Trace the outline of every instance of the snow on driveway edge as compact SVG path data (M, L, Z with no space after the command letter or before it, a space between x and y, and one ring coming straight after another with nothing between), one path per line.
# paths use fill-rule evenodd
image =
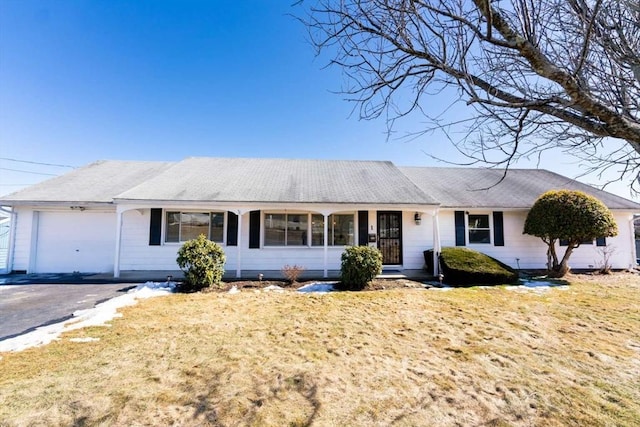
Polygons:
M174 292L176 284L172 282L147 282L129 290L126 294L113 298L101 303L90 309L80 310L73 313L73 317L65 321L37 328L33 331L8 339L0 341L0 352L17 352L33 347L42 346L59 339L61 333L91 326L112 326L106 323L117 317L122 317L122 314L116 311L120 308L137 304L137 299L143 299L170 294Z

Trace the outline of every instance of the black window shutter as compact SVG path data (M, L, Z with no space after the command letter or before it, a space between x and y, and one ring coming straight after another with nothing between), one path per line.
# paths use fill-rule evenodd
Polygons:
M249 215L249 248L251 249L260 248L260 217L261 215L259 210L254 211L250 211Z
M504 246L504 231L503 216L503 212L497 211L493 213L494 238L494 246Z
M358 211L358 243L360 246L364 246L368 245L368 211Z
M228 210L227 217L227 233L226 246L237 246L238 242L238 215Z
M150 211L150 221L149 240L149 244L154 246L161 245L162 218L162 209L158 208L151 208Z
M466 246L465 229L465 215L464 211L455 211L455 242L456 246Z
M596 245L599 246L606 246L606 237L601 237L596 239Z

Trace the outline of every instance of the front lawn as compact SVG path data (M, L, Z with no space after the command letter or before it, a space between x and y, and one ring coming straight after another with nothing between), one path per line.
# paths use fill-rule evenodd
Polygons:
M138 305L123 309L124 317L112 320L112 327L93 327L66 334L59 342L17 353L2 353L0 363L0 425L137 425L226 426L249 425L297 426L370 425L485 425L489 426L640 425L640 276L627 274L607 276L569 276L570 287L557 289L468 288L444 290L396 289L368 292L305 294L244 289L237 294L219 293L181 294L140 301ZM89 342L70 342L71 338L99 338Z

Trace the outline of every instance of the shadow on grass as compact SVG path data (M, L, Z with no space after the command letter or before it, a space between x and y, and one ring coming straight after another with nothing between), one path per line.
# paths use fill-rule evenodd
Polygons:
M300 427L312 425L316 417L321 405L317 397L318 387L305 373L299 373L286 377L279 372L272 381L259 382L257 378L253 379L253 392L244 396L237 396L233 394L226 394L222 383L229 380L224 378L225 372L208 368L198 367L199 368L184 370L185 380L181 386L182 392L187 395L196 393L195 397L182 403L182 407L192 409L191 419L195 422L205 425L216 426L226 425L230 418L235 418L235 422L245 425L259 425L265 423L265 417L279 424ZM278 408L284 407L298 408L297 413L278 413ZM238 420L238 408L243 415Z

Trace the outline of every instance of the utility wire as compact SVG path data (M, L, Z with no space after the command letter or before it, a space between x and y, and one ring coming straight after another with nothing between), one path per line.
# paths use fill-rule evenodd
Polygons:
M59 164L47 163L31 161L15 159L11 158L0 157L0 160L4 160L9 161L22 163L39 165L50 166L58 167L73 168L73 169L78 168L75 166Z
M58 176L58 174L54 174L37 172L21 170L16 169L6 168L0 167L0 170L4 170L18 172L34 174L40 175L53 176Z

